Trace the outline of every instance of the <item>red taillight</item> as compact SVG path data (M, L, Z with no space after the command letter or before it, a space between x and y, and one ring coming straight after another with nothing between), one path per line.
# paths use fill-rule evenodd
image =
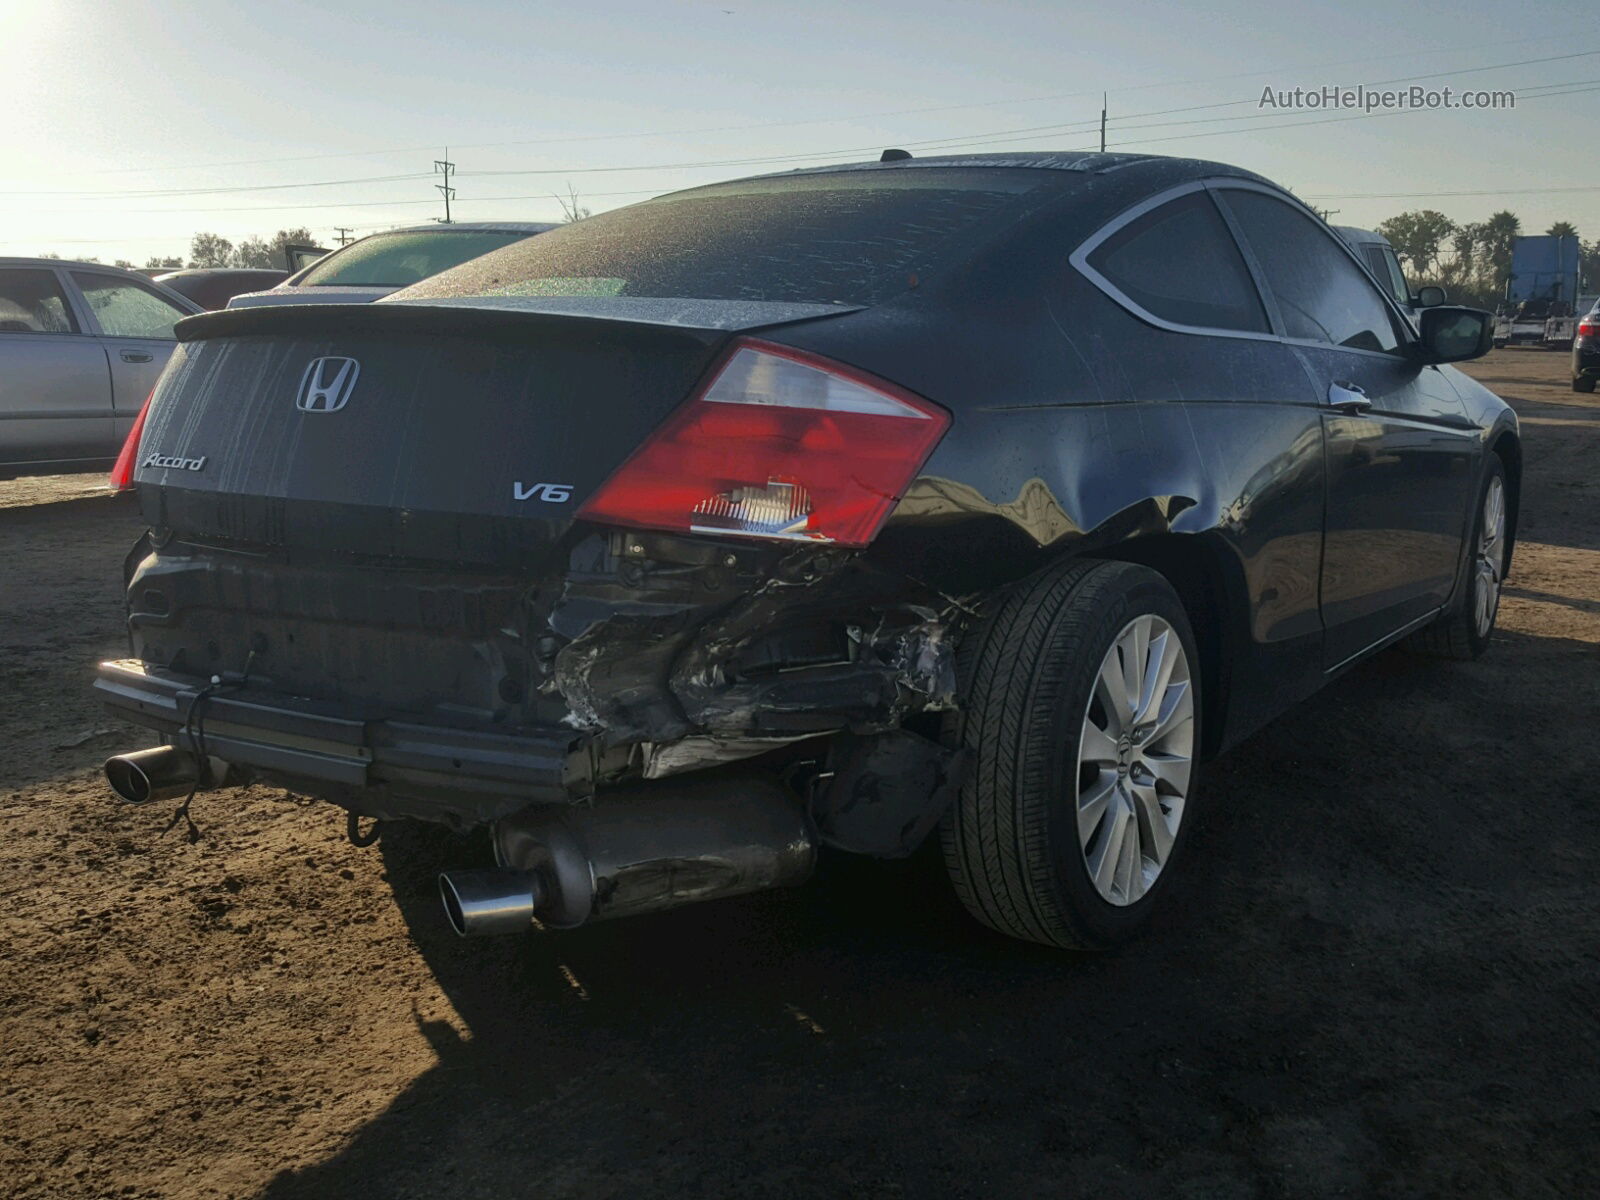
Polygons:
M1577 337L1600 337L1600 322L1597 322L1585 320L1579 324L1577 331Z
M699 391L669 417L581 508L579 517L600 522L681 532L837 543L853 547L867 546L950 424L949 414L931 403L863 372L807 353L753 339L742 339L717 365Z
M134 475L142 433L151 402L152 391L139 411L110 474L110 483L113 490L120 493L134 488Z

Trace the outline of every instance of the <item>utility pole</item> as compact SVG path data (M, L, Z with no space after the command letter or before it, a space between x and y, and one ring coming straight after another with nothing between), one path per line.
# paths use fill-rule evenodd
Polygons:
M336 240L341 248L354 240L352 227L335 227Z
M456 165L447 158L434 161L434 172L443 174L444 184L434 186L443 194L445 213L441 223L452 223L450 204L455 195L455 189L450 186L450 180ZM445 152L448 157L447 146Z
M1102 103L1102 107L1100 115L1100 152L1104 153L1106 149L1107 98L1107 93L1103 92Z

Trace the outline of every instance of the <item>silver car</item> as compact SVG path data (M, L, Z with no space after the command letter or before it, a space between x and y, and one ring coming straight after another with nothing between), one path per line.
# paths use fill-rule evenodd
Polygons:
M363 237L319 259L271 289L234 296L227 304L229 309L280 304L369 302L477 257L556 227L553 223L517 222L457 222L446 225L438 223L392 230Z
M0 257L0 477L96 469L111 464L175 346L174 326L181 318L204 310L194 302L135 273L99 264L46 259Z

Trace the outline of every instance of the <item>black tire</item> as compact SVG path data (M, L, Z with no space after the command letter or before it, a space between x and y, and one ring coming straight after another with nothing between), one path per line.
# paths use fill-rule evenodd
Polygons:
M1195 778L1191 774L1178 829L1163 868L1140 900L1121 906L1102 898L1091 879L1076 828L1078 745L1099 667L1116 638L1138 615L1157 615L1176 631L1190 666L1194 711L1192 763L1199 758L1201 701L1198 653L1184 608L1166 579L1147 567L1115 562L1079 561L1045 571L1001 595L963 642L956 659L963 705L958 727L971 764L964 787L940 829L946 867L962 904L983 924L1013 937L1062 948L1105 949L1132 938L1163 899L1194 822Z
M1470 662L1482 656L1492 639L1499 601L1497 593L1487 632L1480 634L1474 616L1476 576L1472 557L1469 558L1466 576L1458 596L1449 609L1430 625L1413 634L1407 642L1408 648L1418 653ZM1505 469L1498 456L1491 454L1488 469L1477 496L1468 555L1475 557L1484 521L1484 499L1495 480L1506 489ZM1503 583L1509 546L1509 522L1506 535L1501 538L1501 579ZM1508 489L1505 493L1507 505L1512 504Z
M1594 393L1596 385L1596 380L1591 377L1577 377L1572 380L1572 391L1580 393Z

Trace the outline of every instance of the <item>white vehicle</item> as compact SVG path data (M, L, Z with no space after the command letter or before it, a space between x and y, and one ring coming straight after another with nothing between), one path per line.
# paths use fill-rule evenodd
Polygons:
M1417 291L1412 290L1391 243L1380 233L1355 227L1333 226L1334 230L1351 249L1380 285L1415 320L1418 309L1443 305L1447 299L1445 291L1437 286L1426 286Z
M465 262L556 227L553 223L517 222L455 223L408 227L371 235L319 258L272 289L235 295L227 304L228 309L288 304L321 303L367 303Z

